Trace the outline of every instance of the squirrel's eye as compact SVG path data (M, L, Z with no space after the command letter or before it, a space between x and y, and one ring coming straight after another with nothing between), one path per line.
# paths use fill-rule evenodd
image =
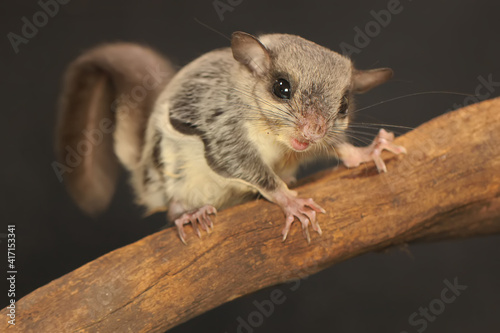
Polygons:
M273 85L273 92L278 98L285 99L290 99L291 95L291 88L290 84L287 80L280 78L281 79L277 79Z
M338 113L343 115L347 114L349 105L349 98L347 94L343 96L342 99L338 112Z

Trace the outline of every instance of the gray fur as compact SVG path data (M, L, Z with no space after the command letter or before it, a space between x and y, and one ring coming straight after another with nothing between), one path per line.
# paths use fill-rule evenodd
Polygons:
M221 186L216 186L204 202L194 199L182 202L186 210L217 202L219 206L227 206L226 200L236 203L248 197L246 193L255 189L272 201L274 193L286 187L282 179L292 177L300 163L320 154L334 154L332 143L325 143L327 149L312 147L310 151L302 153L293 151L281 138L296 135L303 123L313 123L318 131L322 120L327 128L335 132L335 142L343 142L347 139L341 134L348 122L349 112L338 114L339 108L350 102L357 83L354 79L352 63L348 58L297 36L280 34L265 35L258 38L245 34L237 33L238 41L233 43L233 48L219 49L204 55L181 70L164 93L154 112L150 127L155 127L167 117L173 130L189 137L199 138L200 147L192 146L193 155L199 149L204 155L204 162L215 175L207 174L203 181L208 184L222 181L215 174L229 182ZM169 197L178 204L178 198L185 197L181 189L194 187L190 181L197 169L175 167L167 155L164 174L179 173L181 177L167 178L165 187ZM272 92L272 85L278 77L289 80L293 88L292 98L288 101L279 100ZM255 128L265 128L271 144L276 146L276 158L263 156L262 144L262 134L252 133ZM189 165L195 157L182 155L174 158L176 165ZM230 180L241 181L247 185L247 190L235 189L242 184ZM188 146L193 144L186 139L175 144ZM251 59L244 53L246 47L257 60ZM365 87L374 86L373 82L364 81ZM170 193L169 186L176 189L177 193ZM163 128L166 136L175 136ZM164 150L172 149L172 145L165 145ZM296 119L305 119L302 123Z

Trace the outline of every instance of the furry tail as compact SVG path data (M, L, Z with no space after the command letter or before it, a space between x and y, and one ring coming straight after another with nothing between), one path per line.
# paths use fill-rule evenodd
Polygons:
M132 170L139 160L144 140L145 129L156 99L175 73L172 64L151 49L131 43L117 43L97 47L85 53L70 64L65 74L60 101L56 138L56 153L59 164L56 173L64 181L69 192L80 208L90 215L95 215L103 211L108 205L114 193L121 162L127 169Z

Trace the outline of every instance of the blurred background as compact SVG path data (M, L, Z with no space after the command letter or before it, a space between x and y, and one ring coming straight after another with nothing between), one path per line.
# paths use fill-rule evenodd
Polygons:
M263 1L237 0L191 1L68 0L44 20L40 15L38 32L23 30L23 16L31 22L43 6L35 0L23 1L1 1L0 6L0 32L5 36L0 44L0 85L3 118L0 122L1 162L0 237L5 237L8 224L16 224L17 254L17 299L43 285L114 249L126 245L158 230L165 222L162 214L141 219L141 209L135 206L124 174L111 206L100 218L92 219L82 214L71 200L52 169L54 124L61 76L67 64L85 50L99 43L115 41L133 41L149 45L167 56L180 67L207 51L230 45L226 37L238 29L254 34L273 32L297 34L334 50L349 53L358 68L392 67L396 74L394 80L357 99L360 107L408 94L430 91L449 91L474 94L481 85L481 99L499 96L500 88L499 2L484 0L455 0L439 1L423 0ZM244 320L257 309L254 303L264 301L274 289L281 289L287 300L251 332L497 332L500 325L500 236L413 245L385 253L372 253L338 264L302 281L297 289L287 284L271 287L223 305L171 330L171 332L237 332L240 318ZM474 100L462 95L428 94L404 98L364 110L362 119L374 123L413 127ZM452 283L456 279L468 288L437 316L418 324L408 322L411 315L440 297L446 279ZM1 307L7 306L6 292L1 291ZM1 253L6 253L5 238L0 238Z

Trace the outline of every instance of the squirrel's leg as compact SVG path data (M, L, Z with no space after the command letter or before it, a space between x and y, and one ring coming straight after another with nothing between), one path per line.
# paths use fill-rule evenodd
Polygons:
M396 145L392 142L394 139L394 134L386 131L381 128L378 134L370 145L365 147L356 147L348 143L343 143L335 146L335 149L340 158L347 167L357 167L362 163L374 161L379 172L388 172L385 164L381 157L381 153L384 149L396 154L406 153L406 149L404 147Z

